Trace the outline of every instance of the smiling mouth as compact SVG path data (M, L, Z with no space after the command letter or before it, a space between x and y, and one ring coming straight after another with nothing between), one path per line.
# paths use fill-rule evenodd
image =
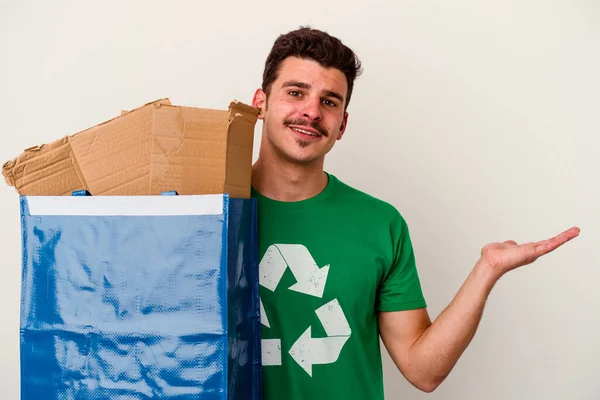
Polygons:
M318 133L315 133L307 130L301 129L303 128L289 127L292 129L298 132L309 136L316 137L321 137L322 135Z

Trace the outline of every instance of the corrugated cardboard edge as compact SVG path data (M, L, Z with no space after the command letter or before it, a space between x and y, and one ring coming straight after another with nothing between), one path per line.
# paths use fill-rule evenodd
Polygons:
M121 110L121 111L120 115L110 120L106 121L100 125L107 123L124 115L129 113L140 109L150 105L154 105L157 107L159 107L163 105L171 105L169 98L160 98L162 99L155 100L147 103L134 109L130 110Z
M230 124L235 118L243 118L253 124L255 124L257 118L260 112L260 109L243 103L235 100L230 103L229 108L229 120Z
M232 125L239 121L251 125L252 129L252 139L253 139L254 128L260 111L260 109L235 100L229 104L229 122L227 154L226 163L225 184L224 191L228 193L233 197L244 198L250 198L251 184L243 187L230 183L230 178L231 168L235 168L235 163L228 159L231 155L232 151L232 137L231 133ZM252 167L250 158L250 164L243 167L247 168L250 172ZM251 139L250 150L252 151L252 141Z
M27 149L20 155L12 160L5 162L2 168L2 173L7 184L14 187L19 194L23 194L17 186L17 181L20 177L16 175L16 171L25 171L27 163L33 159L42 156L55 148L66 144L67 149L75 172L80 180L83 187L87 189L87 185L81 171L70 145L70 139L76 135L88 131L97 127L108 123L122 116L122 114L93 127L65 137L50 143L31 147ZM132 112L151 105L158 107L164 105L172 105L168 98L162 98L145 104L129 112Z

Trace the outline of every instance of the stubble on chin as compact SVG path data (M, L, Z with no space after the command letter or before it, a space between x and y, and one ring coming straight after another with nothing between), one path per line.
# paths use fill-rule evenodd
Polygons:
M304 148L303 149L307 147L311 144L310 142L301 140L302 139L297 139L296 142L300 148Z

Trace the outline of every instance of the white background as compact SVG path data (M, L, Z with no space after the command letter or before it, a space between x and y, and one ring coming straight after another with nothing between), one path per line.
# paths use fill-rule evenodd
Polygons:
M264 61L276 36L305 24L329 31L357 51L366 72L356 81L347 133L326 161L326 169L348 183L394 204L409 221L420 273L431 316L436 317L449 302L477 260L481 246L491 241L545 239L575 224L583 229L580 237L554 253L503 278L492 293L477 336L445 383L431 395L422 394L407 383L385 355L386 394L388 399L600 399L598 361L600 357L600 257L597 249L600 236L600 163L597 154L600 144L600 3L595 0L400 1L222 1L0 1L0 161L8 161L30 146L46 143L114 117L121 111L167 96L174 104L225 109L233 98L250 103L254 90L260 86ZM0 248L3 268L0 283L0 389L3 400L19 398L19 365L20 228L17 192L0 184ZM261 124L257 125L255 147L257 151Z

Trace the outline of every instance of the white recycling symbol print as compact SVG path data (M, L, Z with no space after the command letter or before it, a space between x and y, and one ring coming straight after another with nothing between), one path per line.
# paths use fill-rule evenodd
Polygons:
M297 282L288 289L315 297L322 298L329 270L329 265L319 268L309 251L305 246L297 244L275 244L268 247L259 265L260 277L260 285L271 291L275 291L285 271L289 267ZM291 347L289 354L312 378L312 366L316 364L328 364L333 363L337 360L344 345L351 335L351 330L337 299L335 299L314 310L328 337L323 338L312 338L310 325ZM272 366L281 365L281 339L263 339L261 343L262 347L262 366ZM261 299L260 303L261 323L267 327L271 327Z

